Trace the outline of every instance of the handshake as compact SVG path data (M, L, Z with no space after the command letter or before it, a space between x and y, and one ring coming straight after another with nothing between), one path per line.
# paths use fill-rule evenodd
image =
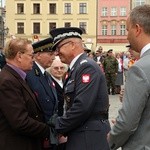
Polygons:
M56 144L56 145L64 143L68 142L67 141L67 137L66 137L61 134L57 133L56 129L55 128L56 122L56 118L59 116L56 114L54 114L49 120L47 123L50 127L50 138L51 144Z

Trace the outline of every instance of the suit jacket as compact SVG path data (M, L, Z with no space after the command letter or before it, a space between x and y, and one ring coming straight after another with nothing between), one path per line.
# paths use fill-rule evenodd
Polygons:
M0 150L40 150L41 148L41 138L48 137L49 135L49 128L46 124L42 123L43 117L41 113L41 110L38 104L34 95L26 83L20 76L17 72L7 65L5 65L5 66L0 73Z
M63 89L57 82L53 77L52 79L55 84L56 92L57 92L58 104L58 115L61 116L63 115L64 111L64 94Z
M147 50L142 56L129 70L127 76L127 78L125 86L125 91L123 101L123 105L121 109L119 110L119 114L116 120L116 123L112 129L110 133L110 142L109 142L111 149L115 150L119 147L121 147L125 150L144 150L142 149L149 150L150 148L150 120L149 122L150 114L150 60L149 62L150 54L150 50Z
M52 115L57 111L57 95L54 83L53 83L50 74L49 77L50 82L47 81L47 80L42 73L38 66L34 63L32 70L27 73L27 75L26 79L30 87L36 95L41 107L44 114L45 120L46 123Z
M64 86L65 99L68 107L65 115L56 119L56 128L58 132L68 135L68 140L66 150L80 150L78 149L87 150L94 150L103 149L108 150L109 148L106 138L106 136L110 128L107 118L101 120L100 115L103 111L107 113L108 109L108 97L106 83L104 75L95 61L89 58L83 53L77 60L69 73L68 78L65 83Z

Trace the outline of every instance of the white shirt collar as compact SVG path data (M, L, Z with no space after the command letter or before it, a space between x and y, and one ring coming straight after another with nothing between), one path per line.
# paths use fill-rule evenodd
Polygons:
M150 43L148 44L142 48L140 55L140 57L148 50L150 49Z
M69 66L69 67L71 70L73 66L77 60L83 53L82 53L78 55L71 61L71 62Z
M62 89L63 87L63 82L61 78L60 80L56 78L52 75L50 76L59 84Z
M45 73L45 69L37 62L35 60L35 62L41 71L43 75Z

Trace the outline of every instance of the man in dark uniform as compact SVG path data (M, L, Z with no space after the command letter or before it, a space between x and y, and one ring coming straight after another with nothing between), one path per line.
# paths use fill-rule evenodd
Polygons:
M66 112L63 116L55 118L54 116L51 118L49 123L54 125L58 133L68 136L68 140L66 146L66 150L108 150L109 148L107 141L107 134L110 129L108 118L108 109L109 105L106 82L104 75L101 71L98 65L84 53L84 48L82 42L81 33L82 35L82 30L78 28L74 27L68 28L58 28L51 30L50 34L52 35L54 42L53 49L57 51L60 58L62 62L68 64L69 68L68 77L65 82L64 87L65 100L67 104L67 108Z
M118 70L118 63L117 59L113 56L113 51L112 49L108 50L107 55L108 56L104 59L103 66L103 67L105 74L107 82L108 92L110 95L110 91L111 89L112 95L115 95L115 85L116 77Z
M55 52L51 50L52 45L52 41L53 42L51 38L48 38L43 40L32 44L34 52L34 59L35 59L32 70L31 71L27 73L27 75L26 79L30 87L33 91L37 97L39 103L43 111L44 115L45 122L47 123L47 122L52 115L57 112L57 95L54 83L52 80L50 75L46 71L45 72L46 68L50 67L55 57ZM49 149L47 145L46 147L47 149L54 150L55 145L52 145ZM46 138L45 143L48 143L48 139L47 140Z

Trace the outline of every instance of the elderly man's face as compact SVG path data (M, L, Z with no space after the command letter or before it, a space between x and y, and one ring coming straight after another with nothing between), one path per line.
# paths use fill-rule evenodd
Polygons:
M67 39L65 40L64 40L58 44L57 49L56 47L57 54L59 57L61 61L62 62L67 64L71 64L70 63L74 57L73 50L74 41L70 40L72 39Z
M25 49L27 50L23 53L19 52L18 53L17 55L21 55L19 57L20 64L19 64L21 69L25 71L26 72L32 69L33 63L34 54L33 53L33 48L31 44L28 44Z
M36 55L39 55L37 57L38 61L43 68L45 69L51 66L52 63L55 58L55 52L40 52Z

